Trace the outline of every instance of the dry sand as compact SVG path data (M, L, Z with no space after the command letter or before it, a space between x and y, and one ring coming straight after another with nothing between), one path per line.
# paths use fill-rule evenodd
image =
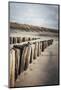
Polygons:
M16 79L15 87L28 86L43 85L51 85L52 84L53 85L58 84L58 41L54 41L53 44L48 47L44 50L44 53L43 51L39 57L36 58L38 59L32 60L34 61L30 64L29 65L28 69L19 75L17 81Z

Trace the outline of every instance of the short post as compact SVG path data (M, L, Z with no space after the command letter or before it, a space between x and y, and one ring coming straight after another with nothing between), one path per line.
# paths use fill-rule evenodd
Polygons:
M10 44L13 44L13 37L8 38L10 39Z
M17 37L17 43L20 43L21 42L21 38L19 37Z
M17 37L13 37L13 44L17 43Z

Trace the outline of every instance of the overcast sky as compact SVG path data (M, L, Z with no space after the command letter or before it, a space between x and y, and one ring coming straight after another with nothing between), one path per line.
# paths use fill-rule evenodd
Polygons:
M12 22L16 22L24 24L28 24L40 26L45 27L49 28L47 27L51 28L58 29L58 6L56 5L47 5L37 4L33 4L19 3L12 3L11 1L10 6L10 21Z

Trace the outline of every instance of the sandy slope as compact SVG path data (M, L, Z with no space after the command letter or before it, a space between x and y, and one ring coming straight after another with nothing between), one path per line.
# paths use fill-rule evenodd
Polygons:
M26 86L41 85L47 85L54 84L58 84L58 41L54 41L52 45L45 49L46 50L42 53L41 53L40 57L37 58L37 60L33 60L33 62L28 66L30 67L19 76L18 77L18 78L15 84L15 87Z

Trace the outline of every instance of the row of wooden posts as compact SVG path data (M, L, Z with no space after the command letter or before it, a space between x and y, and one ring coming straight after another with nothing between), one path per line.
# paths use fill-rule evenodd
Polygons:
M39 57L42 51L43 52L45 48L52 44L53 40L54 39L49 39L51 40L45 40L41 41L41 40L36 41L34 40L31 44L30 40L28 43L21 45L20 44L18 45L14 44L16 45L12 45L14 46L10 49L10 74L9 72L10 78L10 87L14 87L15 86L15 82L18 76L25 70L27 70L28 67L30 63L32 63L33 60L37 59L38 55Z
M34 40L38 39L40 38L28 37L10 37L10 44L21 43L22 42Z

